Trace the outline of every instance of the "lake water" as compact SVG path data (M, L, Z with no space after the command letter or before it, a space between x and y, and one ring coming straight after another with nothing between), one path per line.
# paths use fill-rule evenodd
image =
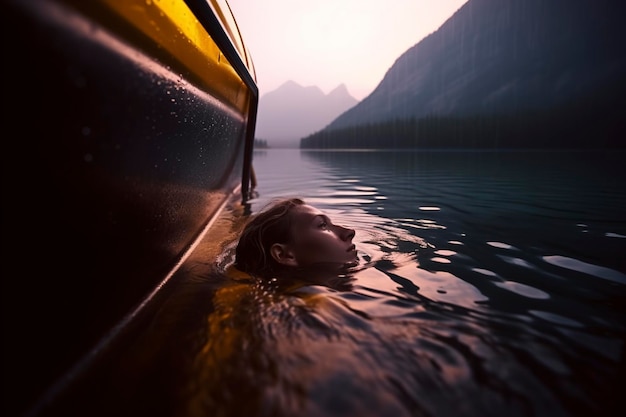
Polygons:
M204 394L204 402L215 409L230 404L220 415L395 416L608 416L624 410L621 386L625 379L626 303L626 166L623 152L529 152L321 151L290 149L271 149L254 153L254 166L258 180L257 195L249 204L253 214L275 197L297 196L326 212L334 222L354 228L361 266L344 287L305 287L280 296L249 288L229 298L227 323L237 318L241 340L229 346L237 358L220 367L221 389ZM231 400L239 393L248 398L248 405ZM233 313L234 308L243 308L248 313Z
M517 417L624 416L626 321L626 156L625 152L437 152L307 151L295 149L256 151L253 161L258 182L255 198L244 207L237 201L227 206L191 255L150 304L92 366L38 417L76 416L229 417ZM255 281L231 268L235 242L248 213L256 213L273 198L297 196L326 212L337 223L354 228L360 264L353 273L318 285L300 284L285 288Z

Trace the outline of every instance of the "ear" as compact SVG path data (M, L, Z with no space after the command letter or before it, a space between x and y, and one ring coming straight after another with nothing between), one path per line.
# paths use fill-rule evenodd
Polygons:
M270 247L270 253L274 260L282 265L294 267L298 266L298 264L294 254L289 245L276 243Z

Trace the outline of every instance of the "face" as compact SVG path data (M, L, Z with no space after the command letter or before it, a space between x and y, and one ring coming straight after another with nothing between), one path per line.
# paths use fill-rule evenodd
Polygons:
M293 208L290 214L292 216L293 226L292 232L293 240L288 246L295 260L297 266L302 267L327 265L343 267L357 265L358 261L356 249L352 241L356 231L335 224L321 211L309 205L302 205Z

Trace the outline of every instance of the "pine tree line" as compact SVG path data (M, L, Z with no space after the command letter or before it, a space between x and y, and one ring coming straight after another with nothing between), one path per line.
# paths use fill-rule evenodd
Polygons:
M518 112L509 114L500 114L465 116L429 116L421 118L397 119L380 123L374 123L332 130L323 130L301 139L300 148L394 149L399 148L447 149L507 149L614 148L626 148L626 116L624 106L590 106L577 104L550 110Z

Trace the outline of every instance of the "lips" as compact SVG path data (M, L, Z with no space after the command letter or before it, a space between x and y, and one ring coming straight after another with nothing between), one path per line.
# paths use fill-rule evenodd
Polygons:
M347 252L351 252L356 250L356 246L353 244L345 251Z

